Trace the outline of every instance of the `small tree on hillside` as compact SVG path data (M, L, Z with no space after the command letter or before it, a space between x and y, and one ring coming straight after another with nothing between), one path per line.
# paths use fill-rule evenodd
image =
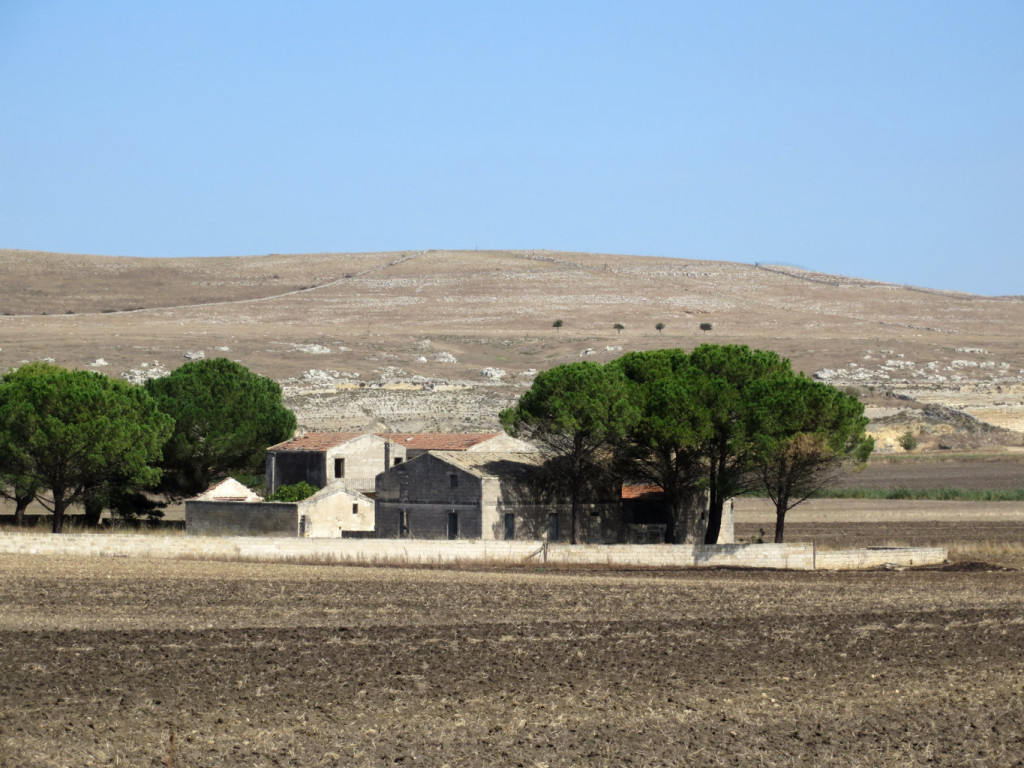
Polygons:
M705 333L709 332L713 329L713 325L709 322L702 322L699 326L700 330Z
M556 331L560 330L560 328L564 325L564 321L561 319L557 319L552 323L552 327L556 329Z
M666 326L664 322L658 322L655 326L656 330L661 334L663 330Z
M623 324L619 323L614 323L613 328L617 331L617 335L620 335L622 330L624 330L625 326Z
M916 436L912 432L908 431L899 436L897 442L902 449L908 452L915 450L918 446L918 441Z

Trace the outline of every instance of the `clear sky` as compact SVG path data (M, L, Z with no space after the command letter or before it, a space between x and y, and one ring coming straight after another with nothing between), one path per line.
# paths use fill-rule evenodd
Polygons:
M1024 4L1021 0L585 1L485 0L378 1L0 0L0 247L150 257L459 248L531 248L782 263L839 274L987 294L1024 294Z

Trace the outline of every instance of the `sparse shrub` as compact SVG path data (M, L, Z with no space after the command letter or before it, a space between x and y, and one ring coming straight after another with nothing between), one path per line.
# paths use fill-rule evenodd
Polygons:
M702 322L699 326L700 330L705 333L709 332L713 329L713 325L709 322Z
M905 451L912 451L918 447L918 441L916 436L912 432L908 431L899 436L897 441L898 445Z

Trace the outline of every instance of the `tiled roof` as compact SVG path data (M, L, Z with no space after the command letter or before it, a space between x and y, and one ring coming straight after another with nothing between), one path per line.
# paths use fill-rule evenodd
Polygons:
M504 477L508 478L532 476L544 462L543 458L537 453L507 452L469 452L461 450L458 451L440 451L429 454L480 477ZM417 457L416 461L424 460Z
M622 490L622 499L634 499L649 495L654 495L663 493L663 489L656 485L650 484L646 485L623 485Z
M451 451L464 451L473 446L502 434L498 432L490 432L486 433L379 433L384 437L409 449L416 450Z
M363 432L311 432L270 447L266 450L277 451L324 451L369 433Z

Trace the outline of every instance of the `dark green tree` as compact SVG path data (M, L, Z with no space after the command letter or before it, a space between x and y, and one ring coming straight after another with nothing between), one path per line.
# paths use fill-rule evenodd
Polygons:
M656 330L661 334L663 330L666 326L664 322L658 322L655 326Z
M103 486L115 478L127 478L135 486L146 487L158 483L161 471L150 465L160 460L160 448L172 430L171 419L159 412L153 399L142 389L89 371L72 371L44 363L32 363L0 378L0 466L7 475L26 479L37 484L36 499L53 513L53 533L62 533L67 506L82 501L88 490Z
M629 477L655 484L663 490L665 498L666 543L693 542L700 533L697 516L705 510L694 508L693 501L704 474L700 448L707 437L711 426L706 409L694 407L696 387L700 380L700 373L691 367L686 353L678 348L645 352L630 352L608 365L621 370L631 385L631 395L639 416L630 426L625 439L619 446L620 470Z
M563 480L571 511L570 541L577 544L580 534L580 510L586 492L600 484L612 464L613 446L622 440L637 413L629 397L627 382L619 370L606 368L592 362L580 362L555 367L538 375L532 385L515 406L500 412L501 422L510 435L526 438L538 444L547 455L549 462Z
M251 471L263 465L266 447L290 438L296 426L295 415L283 405L281 387L272 380L254 373L238 363L220 358L185 363L168 376L147 381L146 388L156 401L160 410L174 419L174 431L164 446L162 491L172 498L191 496L203 491L215 480L233 471Z
M556 329L556 331L560 330L560 328L564 326L564 321L561 319L557 319L552 323L552 327Z
M873 440L865 435L867 420L863 415L863 403L829 385L794 374L767 377L754 383L749 392L750 404L749 412L751 441L750 463L758 484L767 494L776 507L775 543L783 543L785 516L789 509L813 496L836 477L841 465L847 461L866 462L873 447Z
M689 390L695 420L707 425L699 451L701 458L704 484L709 495L705 543L714 544L718 540L724 503L730 498L748 490L757 482L751 471L750 459L755 435L771 426L759 421L751 411L758 381L769 377L792 375L789 361L770 351L751 349L744 345L717 345L705 344L694 349L688 357L693 376Z
M701 330L705 333L709 332L713 329L713 325L709 322L702 322L699 326L700 330Z
M617 330L617 335L621 335L621 331L625 329L625 326L621 323L617 323L613 324L613 329Z

